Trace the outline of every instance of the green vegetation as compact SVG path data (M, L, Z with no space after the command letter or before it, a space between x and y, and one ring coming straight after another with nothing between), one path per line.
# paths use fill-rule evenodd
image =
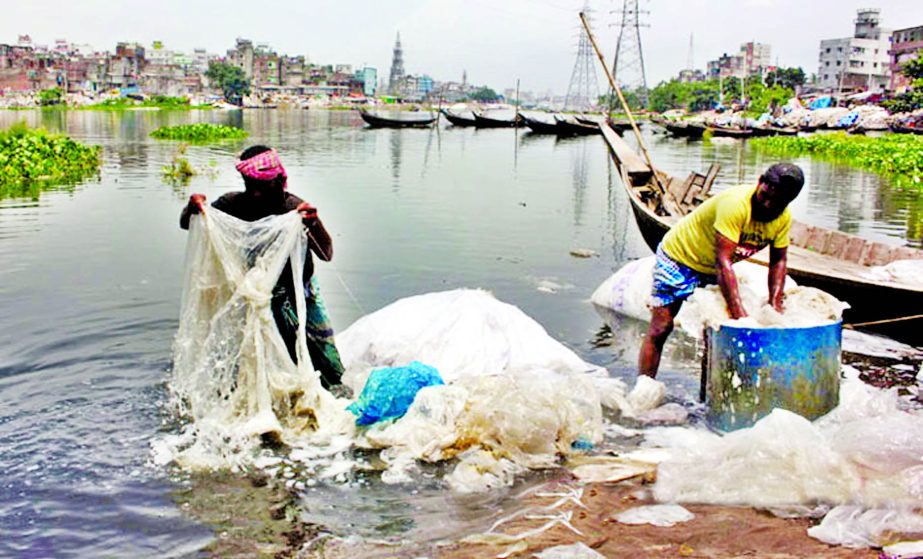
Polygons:
M798 155L807 153L843 162L891 176L895 183L900 186L911 185L917 188L923 188L923 137L919 136L894 134L878 137L854 136L841 133L831 134L817 134L805 137L780 137L758 138L750 140L750 144L758 148L782 155Z
M777 68L768 72L765 78L765 85L771 87L776 85L785 88L794 90L796 87L804 85L806 77L802 68Z
M166 181L176 185L183 186L188 184L190 178L196 175L197 171L193 168L189 161L184 155L188 146L185 144L181 144L169 165L162 167L163 175Z
M85 110L127 110L137 108L155 108L177 110L202 109L207 109L211 107L207 105L191 105L189 99L185 97L175 97L158 95L154 95L142 100L138 100L126 97L113 98L105 100L99 103L81 106L80 109Z
M63 184L74 184L98 174L101 148L97 146L87 146L63 136L50 134L40 129L30 129L22 122L4 132L0 132L0 198L29 196L35 198L43 188Z
M470 95L470 99L481 102L491 102L495 101L499 99L499 95L492 89L488 87L484 86L479 88Z
M241 68L230 64L218 61L210 63L205 75L210 80L221 89L225 98L229 103L240 106L242 105L243 97L250 93L250 83Z
M893 99L883 102L880 104L892 113L908 112L923 108L923 55L917 55L917 57L907 61L902 65L900 70L903 75L911 80L911 90L897 96Z
M725 105L746 98L749 104L747 111L750 115L759 115L777 105L783 104L794 95L794 90L781 84L790 83L792 79L781 80L774 78L771 85L762 83L757 75L745 80L743 92L740 79L710 80L699 82L682 82L675 80L661 83L650 92L648 106L652 111L661 112L671 109L685 109L693 112L712 109L722 96L718 94L720 86Z
M49 106L61 104L64 99L64 92L58 86L40 91L38 97L40 106Z
M151 136L157 139L181 140L193 143L205 143L228 139L234 140L246 138L248 134L244 129L229 126L205 123L160 127L152 132Z

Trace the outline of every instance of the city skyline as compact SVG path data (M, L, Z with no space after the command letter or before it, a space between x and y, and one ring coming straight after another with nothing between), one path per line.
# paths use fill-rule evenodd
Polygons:
M15 43L19 35L30 35L35 43L52 46L57 38L111 52L120 40L148 45L161 40L167 49L190 52L196 47L223 56L239 36L267 44L279 54L306 55L310 63L377 67L379 76L388 75L395 35L400 31L407 73L428 75L439 81L459 81L466 70L469 82L488 85L499 91L514 86L519 77L523 90L565 92L576 52L579 22L576 16L584 0L555 0L551 2L511 0L491 5L482 0L408 0L381 10L380 5L361 0L344 5L324 1L301 4L271 0L261 4L261 12L285 16L259 20L245 2L229 0L221 12L202 2L162 1L156 12L112 10L113 2L86 0L63 5L46 0L12 4L0 25L0 43ZM789 0L654 0L642 1L643 19L649 26L641 29L649 87L672 77L687 66L690 33L694 34L694 67L704 69L707 61L737 50L742 42L755 41L772 45L772 64L802 67L808 75L817 72L817 53L820 40L850 36L858 7L880 8L883 28L891 29L923 24L923 3L895 0L872 4L816 0L807 5ZM613 26L622 2L591 2L597 38L610 65L618 28ZM721 34L702 31L726 24Z

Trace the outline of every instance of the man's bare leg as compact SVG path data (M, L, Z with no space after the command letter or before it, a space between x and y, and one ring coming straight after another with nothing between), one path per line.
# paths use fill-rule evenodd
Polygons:
M666 340L674 327L674 319L682 305L683 300L678 300L667 306L654 307L648 332L641 346L639 357L639 374L655 378L658 371L663 347Z

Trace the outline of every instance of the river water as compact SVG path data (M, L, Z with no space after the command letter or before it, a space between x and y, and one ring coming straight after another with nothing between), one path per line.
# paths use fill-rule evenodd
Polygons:
M232 161L245 145L264 142L278 149L288 170L290 190L316 205L334 239L337 253L333 264L318 264L318 274L335 327L340 331L359 317L401 297L460 287L489 288L499 299L517 305L585 359L606 366L615 376L632 376L643 325L627 322L612 336L587 300L592 291L624 262L650 253L642 240L600 137L558 139L509 130L368 130L352 112L280 111L234 112L38 112L0 112L0 129L22 120L104 147L100 180L44 193L37 199L6 199L0 203L0 557L192 556L212 539L212 530L183 517L171 498L172 483L163 471L151 465L150 440L170 427L161 409L179 305L185 235L177 226L178 213L191 192L205 193L210 201L241 186ZM796 218L891 243L923 246L923 194L890 189L885 178L847 167L803 160L808 188L792 206ZM420 515L441 511L441 528L483 527L485 500L452 504L432 491L413 498L385 488L330 492L320 487L313 498L333 526L366 534L379 524L413 525ZM655 162L668 171L681 175L718 160L724 167L716 187L754 181L771 160L738 141L684 142L645 132ZM240 125L252 134L245 142L189 147L186 156L202 173L184 187L164 182L161 169L175 157L177 143L151 140L147 134L158 126L200 121ZM679 338L670 343L662 376L676 399L691 400L697 388L695 350ZM592 248L599 257L578 260L568 253L573 248Z

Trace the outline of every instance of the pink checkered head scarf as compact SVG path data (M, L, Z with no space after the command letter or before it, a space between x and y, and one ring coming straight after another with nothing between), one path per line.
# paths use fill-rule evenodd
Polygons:
M287 175L278 155L274 148L270 150L260 153L248 159L237 162L235 167L243 176L257 180L264 181L270 181L280 176L283 178L283 189L287 189Z

